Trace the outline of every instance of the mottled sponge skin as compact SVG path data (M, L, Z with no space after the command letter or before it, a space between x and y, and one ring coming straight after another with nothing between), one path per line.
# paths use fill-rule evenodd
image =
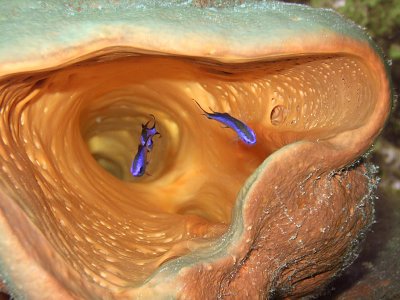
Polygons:
M328 40L332 33L369 43L376 47L365 33L355 24L342 18L333 10L315 9L301 5L293 5L271 1L261 3L247 1L240 5L222 3L223 8L209 8L199 9L196 4L189 1L71 1L64 2L54 1L29 1L15 1L4 6L0 25L2 29L0 44L0 70L17 67L13 63L23 63L30 67L43 68L73 58L76 53L73 48L89 47L91 43L112 42L116 45L138 43L137 49L157 53L167 53L189 56L199 56L222 60L237 58L244 61L260 59L266 54L263 50L267 46L281 53L288 40L298 45L298 49L285 49L288 54L298 53L305 39L310 40L317 39L321 43Z
M0 273L7 290L18 299L172 299L223 299L297 298L317 293L355 259L360 243L373 220L373 192L377 184L370 167L357 160L371 145L382 129L389 113L392 96L388 68L376 46L360 28L332 11L276 2L213 3L209 6L199 2L177 1L54 1L13 1L3 5L0 20L0 105L2 113L0 151L1 164L0 177ZM64 110L49 106L52 118L46 117L46 110L37 103L53 100L68 104L75 94L68 89L73 85L84 91L85 85L79 85L82 74L93 74L93 80L81 81L89 85L107 71L102 66L109 63L110 70L120 69L121 61L130 67L144 61L155 66L143 82L150 85L153 73L162 73L153 57L172 66L170 76L162 77L175 82L195 82L187 89L175 84L176 98L155 100L157 107L167 107L166 114L174 109L172 102L180 103L180 109L191 114L191 119L176 112L175 118L180 130L198 128L204 116L195 116L192 98L199 96L202 107L212 106L216 111L226 110L255 126L258 142L253 160L259 164L244 171L237 186L239 193L229 208L232 212L229 228L222 222L217 225L172 214L159 214L157 219L165 232L184 230L196 237L183 239L171 246L165 263L153 263L146 280L137 279L129 267L136 263L132 256L117 269L108 255L91 262L98 249L90 248L100 231L81 236L81 242L89 247L75 248L76 241L66 243L80 228L73 227L98 207L92 206L79 216L63 211L72 229L65 229L58 218L60 211L49 212L57 203L49 201L68 192L72 195L69 202L91 204L90 200L72 197L91 191L93 181L102 183L98 189L105 198L97 197L94 203L106 203L111 196L110 189L113 185L123 194L125 183L105 176L94 167L88 154L78 167L70 157L79 157L84 148L76 135L85 124L74 105ZM214 136L216 162L239 159L223 146L218 129L207 127L201 136ZM36 146L37 136L50 138L72 152L56 156L43 167L47 144ZM290 95L301 95L299 112L288 97L282 97L280 105L288 110L271 123L270 117L275 106L274 92ZM249 95L234 102L215 89L203 90L216 84L226 84L226 91L247 90ZM220 180L235 173L207 166L208 159L201 163L210 169L202 175ZM182 149L179 161L190 163L190 158L203 155L198 146ZM78 181L71 177L64 165L93 171L91 177L81 173ZM263 98L251 93L260 82L251 82L253 71L265 84ZM160 113L159 122L163 137L173 137L166 124L171 119ZM29 144L40 151L25 153L23 134L27 134ZM49 169L60 184L51 186L44 176ZM233 83L214 74L239 74ZM117 202L97 214L104 217L117 206ZM76 120L67 131L59 120ZM21 114L21 107L34 107L28 117ZM170 188L178 194L182 185L177 183ZM161 204L166 193L161 191L156 198ZM164 85L157 86L167 96L169 91ZM214 202L226 200L221 192ZM182 137L190 147L190 134ZM262 78L258 70L264 68L266 75ZM89 99L84 100L94 106L99 104ZM132 193L140 200L143 192ZM101 276L110 269L113 276ZM50 124L57 121L60 126L53 128ZM114 248L120 250L119 237ZM155 190L150 181L147 190ZM239 145L238 154L246 153ZM85 185L87 178L97 178ZM336 94L330 99L326 91ZM102 80L99 90L108 82ZM96 224L104 218L91 220Z

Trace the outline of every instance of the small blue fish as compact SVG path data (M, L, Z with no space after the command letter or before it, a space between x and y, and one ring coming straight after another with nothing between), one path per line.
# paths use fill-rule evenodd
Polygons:
M241 121L231 116L227 113L221 113L212 111L212 113L209 113L204 110L197 101L193 99L203 112L205 116L209 119L215 120L222 123L235 131L241 140L245 143L249 145L254 145L256 142L256 136L253 130Z
M140 144L138 145L138 149L136 154L133 160L130 171L133 176L136 177L140 177L144 175L145 173L146 168L147 164L147 152L149 151L146 146L150 137L149 136L146 140L144 145Z
M149 151L152 150L153 146L153 142L152 138L156 135L160 135L160 133L155 129L156 124L154 115L150 114L150 115L153 119L154 124L153 127L149 128L148 125L150 123L150 119L146 124L142 124L142 129L140 137L140 145L145 145ZM147 141L147 142L144 141L148 140Z

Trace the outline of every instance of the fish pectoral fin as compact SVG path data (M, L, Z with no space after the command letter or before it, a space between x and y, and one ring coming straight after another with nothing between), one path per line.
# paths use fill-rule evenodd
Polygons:
M150 158L145 162L146 166L151 162L151 158Z
M240 138L236 137L232 140L231 139L232 144L239 145Z

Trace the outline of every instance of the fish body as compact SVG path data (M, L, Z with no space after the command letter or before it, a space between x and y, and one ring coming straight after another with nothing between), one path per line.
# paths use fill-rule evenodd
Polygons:
M233 117L227 113L214 112L210 113L204 110L196 100L194 100L203 112L205 116L209 119L215 120L234 130L240 139L245 143L249 145L254 145L256 142L256 136L253 130L243 122Z
M134 177L140 177L144 175L146 170L147 162L147 152L149 151L147 147L146 146L147 143L149 138L147 138L147 139L144 144L145 145L140 144L138 145L138 149L136 154L133 160L130 171L131 173Z
M152 138L159 133L156 128L156 124L154 115L150 115L153 119L154 123L152 127L149 127L150 120L144 124L142 124L142 129L140 137L140 141L137 152L134 158L130 169L131 173L134 177L140 177L144 175L146 170L147 163L147 153L151 151L153 147L153 142Z
M155 135L160 134L157 130L155 126L156 126L155 118L154 115L149 115L153 117L154 124L152 127L148 127L148 126L150 122L149 120L146 124L142 124L142 129L140 137L140 145L142 145L146 146L148 150L152 150L153 146L153 141L152 139Z

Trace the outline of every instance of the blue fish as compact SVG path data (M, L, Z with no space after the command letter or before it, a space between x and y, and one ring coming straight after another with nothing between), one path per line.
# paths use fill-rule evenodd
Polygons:
M215 120L222 123L226 126L234 130L237 134L240 139L245 143L249 145L254 145L256 142L256 136L253 130L241 121L233 117L226 113L215 112L211 109L212 113L206 112L195 99L193 99L203 112L205 116L209 119Z
M153 146L153 142L152 138L156 135L160 135L160 133L155 129L156 124L154 115L150 114L151 117L153 118L154 124L152 127L148 127L149 122L150 124L150 119L146 124L142 124L142 129L140 137L140 145L144 145L146 146L148 150L152 150Z
M136 154L133 160L130 171L133 176L136 177L140 177L144 175L145 173L146 168L147 164L147 152L149 151L146 146L147 143L149 139L149 136L146 140L144 145L140 144L138 145L138 149Z

